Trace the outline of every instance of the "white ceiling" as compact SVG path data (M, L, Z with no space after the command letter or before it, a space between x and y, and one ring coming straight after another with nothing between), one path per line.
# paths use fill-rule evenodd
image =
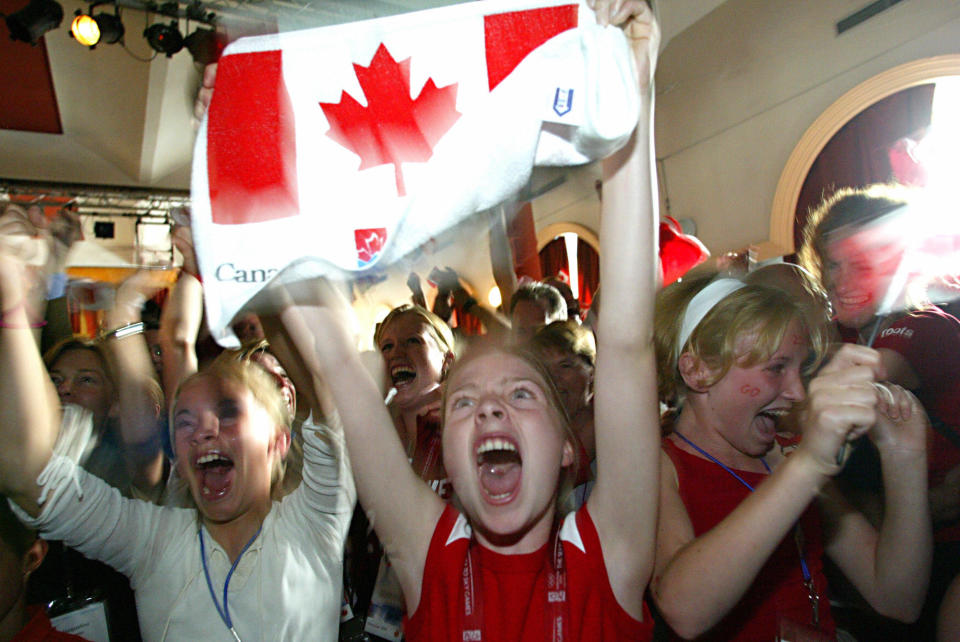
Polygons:
M184 189L189 189L189 171L193 140L192 107L201 71L185 50L171 58L155 55L141 35L147 19L144 13L127 8L122 15L126 28L125 47L104 44L89 52L70 37L67 23L74 10L87 7L76 0L62 0L66 17L61 27L45 37L64 133L59 135L0 130L0 147L9 152L0 155L0 178L91 184ZM267 2L240 2L221 0L209 6L220 14L229 33L251 28L251 24L266 14L273 14L282 29L338 23L454 3L449 0L315 0L301 4L294 0L271 0ZM724 0L663 0L658 5L666 41L719 5Z

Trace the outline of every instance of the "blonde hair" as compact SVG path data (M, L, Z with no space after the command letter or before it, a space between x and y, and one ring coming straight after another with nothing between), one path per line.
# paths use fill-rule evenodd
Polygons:
M550 349L556 349L579 357L592 368L596 365L596 343L593 331L575 321L567 320L553 322L539 329L530 340L529 347L537 354Z
M398 318L404 315L415 315L425 322L432 337L443 352L457 355L457 348L452 330L439 316L421 306L412 304L403 304L391 310L376 327L374 334L374 343L378 351L381 337L388 325Z
M80 337L68 337L61 340L49 348L43 355L43 360L47 370L51 369L64 354L74 350L90 352L96 356L111 386L115 388L116 380L109 360L101 343Z
M522 347L497 345L481 342L470 347L455 363L446 381L452 381L456 372L466 364L481 356L494 352L518 358L533 369L541 381L549 407L554 411L558 423L557 427L562 437L571 444L573 455L573 462L561 470L558 476L556 506L558 513L567 505L566 499L573 491L576 473L579 469L582 448L580 440L573 429L569 416L548 370L536 354L528 348ZM442 417L445 424L448 411L448 393L449 387L444 385L442 397Z
M266 411L278 430L290 433L292 420L289 410L272 378L258 365L252 362L237 359L234 352L223 358L219 357L203 370L187 377L179 384L171 402L169 413L169 420L171 444L175 448L175 429L174 416L180 394L185 387L202 378L209 377L238 384L248 389L256 400ZM278 457L274 461L271 477L271 493L275 495L279 492L285 468L285 459ZM177 489L176 494L181 494L186 488L186 480L180 480L183 484L183 488ZM186 500L187 496L181 496L180 500ZM191 500L188 504L195 507ZM174 457L178 456L174 449Z
M690 352L716 373L709 379L699 383L706 387L714 385L735 365L748 367L769 359L779 349L790 323L798 320L809 333L807 318L799 304L788 294L780 289L756 284L747 284L723 298L712 307L694 329L685 345L678 345L680 321L690 300L714 278L710 274L683 279L666 287L658 294L655 305L654 336L657 357L658 387L661 401L673 406L680 401L686 389L678 369L679 357L683 352ZM812 372L822 359L826 346L814 337L811 341L811 357L804 366L804 375ZM737 352L737 340L745 333L756 333L747 354Z

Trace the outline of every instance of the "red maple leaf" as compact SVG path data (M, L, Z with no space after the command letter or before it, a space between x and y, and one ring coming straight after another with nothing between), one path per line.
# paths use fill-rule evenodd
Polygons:
M366 108L348 94L342 92L339 103L319 103L330 125L327 135L339 144L360 156L361 160L360 170L386 164L394 164L398 195L405 196L405 190L401 168L401 162L426 162L432 155L434 146L460 116L455 107L457 87L456 83L438 89L432 79L428 79L419 95L414 100L410 99L410 58L397 62L381 43L369 66L353 65L367 102Z

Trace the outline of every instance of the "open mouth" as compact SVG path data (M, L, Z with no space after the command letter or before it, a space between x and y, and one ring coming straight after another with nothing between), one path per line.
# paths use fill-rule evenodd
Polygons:
M397 387L408 384L416 378L416 371L408 366L397 366L391 369L390 374L393 385Z
M234 469L233 461L218 451L210 451L198 457L193 464L198 476L200 491L204 500L216 500L226 495L230 488L232 481L232 473Z
M852 295L840 297L837 297L836 301L838 305L838 307L850 310L856 310L865 306L870 302L871 298L869 295L864 294L862 295Z
M765 425L769 430L772 433L776 432L780 424L789 413L788 409L781 408L779 409L767 409L760 412L757 416L764 420Z
M501 504L511 501L516 495L519 489L522 475L522 460L516 443L509 439L501 437L488 437L481 440L476 446L476 458L480 483L481 487L486 498L490 503Z

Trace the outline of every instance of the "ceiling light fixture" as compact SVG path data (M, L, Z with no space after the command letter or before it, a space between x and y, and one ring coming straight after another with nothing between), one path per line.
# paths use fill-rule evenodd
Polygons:
M21 10L6 16L5 21L12 40L27 42L35 46L38 41L45 33L58 27L62 21L64 13L61 5L53 0L31 0L29 4Z
M164 54L169 58L182 49L184 45L184 40L176 21L172 21L168 24L159 23L149 26L144 32L144 36L153 50Z
M98 43L113 44L117 42L123 37L125 30L119 15L113 15L105 13L101 13L94 17L77 10L76 15L71 25L71 35L81 44L93 49Z

